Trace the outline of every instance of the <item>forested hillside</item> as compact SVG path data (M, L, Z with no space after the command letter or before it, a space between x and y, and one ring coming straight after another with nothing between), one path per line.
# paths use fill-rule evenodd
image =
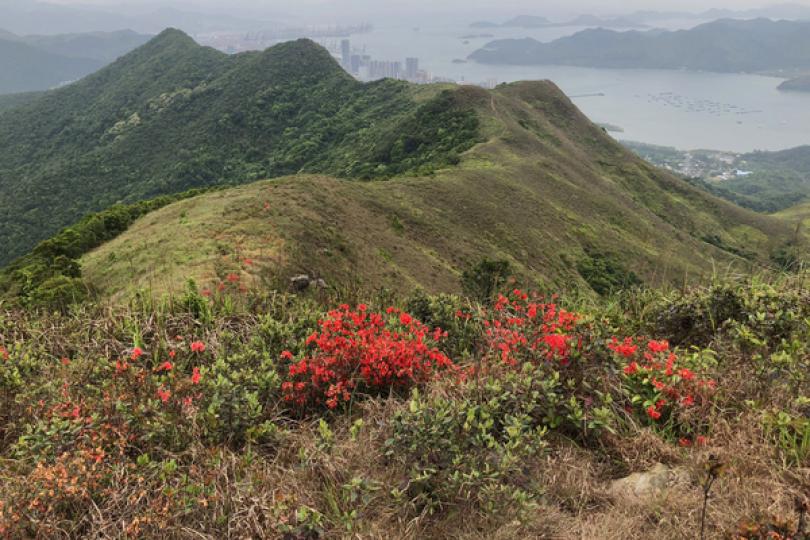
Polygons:
M454 103L452 96L438 87L420 88L389 80L363 85L347 75L325 51L308 40L284 44L262 52L229 56L199 45L179 31L170 30L100 71L74 85L47 94L0 116L0 235L3 239L1 265L87 213L100 210L118 202L129 202L204 186L243 183L263 178L303 172L325 172L346 177L378 178L409 171L425 171L455 162L459 151L469 148L477 138L477 118Z

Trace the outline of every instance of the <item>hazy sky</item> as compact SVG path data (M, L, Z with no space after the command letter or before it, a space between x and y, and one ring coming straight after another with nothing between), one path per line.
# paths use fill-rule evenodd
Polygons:
M118 6L122 4L129 6L155 7L172 5L198 9L259 14L264 13L317 14L323 16L354 16L365 13L381 14L390 13L439 12L443 14L456 12L460 15L479 14L497 14L510 15L521 13L553 16L584 12L601 14L624 13L640 9L651 10L679 10L702 11L711 7L741 9L777 5L785 1L749 0L625 0L609 2L602 0L570 0L562 1L524 0L304 0L179 0L171 1L135 0L49 0L54 3L79 5ZM810 6L810 0L792 0L791 3Z

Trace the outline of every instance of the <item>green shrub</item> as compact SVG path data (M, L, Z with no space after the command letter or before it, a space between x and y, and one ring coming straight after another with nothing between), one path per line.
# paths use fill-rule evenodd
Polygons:
M534 406L515 395L508 395L494 382L489 382L480 396L461 398L424 398L415 391L406 411L401 412L393 420L393 436L388 442L388 456L410 466L410 480L407 494L419 505L432 511L462 501L469 501L492 512L512 499L530 501L540 494L540 486L522 487L532 483L527 468L530 460L541 452L546 444L544 440L546 428L532 416Z
M511 270L511 266L509 262L505 260L492 260L485 258L476 264L463 272L461 280L462 288L465 294L469 297L482 303L487 303L491 301L496 293L502 288L510 274Z
M419 290L406 300L406 311L430 328L440 328L448 332L448 337L443 343L443 349L451 359L457 362L473 355L478 349L480 345L482 330L479 322L463 316L473 310L470 302L458 296L443 294L432 296L426 295L423 291Z
M766 431L788 461L799 467L810 465L810 398L805 398L796 402L802 406L799 411L793 413L782 410L776 410L765 414L764 423Z
M587 411L550 365L533 366L527 362L520 371L504 370L482 379L463 384L458 392L448 396L425 397L415 392L406 406L392 419L393 435L386 443L388 456L410 467L409 495L431 510L466 500L483 509L492 513L513 503L528 504L541 494L543 488L532 483L532 465L546 446L545 436L549 430L568 432L599 429L611 422L609 409L603 408Z
M576 265L577 271L594 291L602 296L624 289L635 287L642 283L635 273L623 267L616 258L605 254L591 251L587 253L585 257L579 260Z

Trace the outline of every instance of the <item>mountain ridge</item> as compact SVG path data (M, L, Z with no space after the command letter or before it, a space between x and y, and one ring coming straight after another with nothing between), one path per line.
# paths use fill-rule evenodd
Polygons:
M84 215L120 202L133 202L154 196L225 183L234 184L307 170L353 177L377 177L454 160L455 151L475 138L475 125L465 125L467 115L440 94L446 87L413 87L394 80L363 84L350 77L325 50L306 40L285 43L264 51L230 56L199 45L182 32L170 29L103 69L66 88L44 94L0 114L0 218L0 230L6 244L0 263L5 263Z
M547 43L542 43L530 38L497 40L472 53L469 58L481 63L525 65L542 64L555 64L611 68L686 69L724 72L757 72L782 69L810 69L810 21L773 21L766 19L740 20L722 19L687 30L667 31L656 30L619 32L605 29L591 29Z
M455 100L474 108L480 119L484 140L464 153L459 164L424 176L402 175L384 182L362 182L319 175L295 175L216 191L165 206L138 219L124 232L74 259L81 271L80 288L90 287L98 299L126 299L133 290L145 289L154 293L180 292L189 278L210 287L233 273L246 272L252 281L278 283L302 271L335 285L400 290L418 287L431 291L458 291L461 272L483 258L508 261L519 279L559 289L587 287L595 277L590 269L605 267L618 277L632 272L649 284L708 278L720 263L743 270L768 263L768 255L789 241L793 228L776 219L743 210L711 196L639 160L586 119L552 82L526 82L500 86L496 92L462 86L453 91ZM50 268L56 264L23 257L0 277L0 289L19 290L19 276L32 274L25 268ZM50 242L47 251L58 258L58 243Z
M7 239L23 233L28 246L68 226L60 235L8 267L4 289L35 293L52 268L66 267L83 269L84 282L109 297L157 275L177 286L190 276L204 281L216 278L223 260L243 252L274 277L307 270L337 283L360 281L371 287L453 289L463 269L483 258L508 260L524 278L549 283L583 282L594 268L607 268L613 276L636 274L649 283L706 275L719 263L751 268L769 264L769 255L792 239L791 228L776 219L751 213L715 198L640 160L591 123L552 82L519 82L488 90L463 86L416 86L388 80L363 85L346 74L326 51L308 40L285 43L264 51L231 56L200 47L179 31L167 30L146 45L74 86L41 96L0 116L0 177L28 179L25 190L1 182L0 225ZM138 220L131 229L87 254L72 247L77 237L88 247L98 246L93 235L109 239L108 231L69 225L88 212L188 190L242 185L169 205ZM44 129L32 122L50 109ZM49 232L35 216L50 213ZM11 128L32 123L26 134ZM16 245L17 256L31 249ZM271 257L260 254L277 245Z

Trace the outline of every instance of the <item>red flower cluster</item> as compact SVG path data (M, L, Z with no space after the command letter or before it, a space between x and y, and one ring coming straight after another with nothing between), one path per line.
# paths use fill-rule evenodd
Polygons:
M514 367L521 361L535 361L539 359L556 360L565 366L569 363L572 350L581 348L581 340L572 334L580 316L560 308L554 303L546 303L533 298L517 288L508 296L500 295L493 309L492 317L484 322L490 351L498 353L503 362Z
M649 340L643 350L632 337L621 341L615 337L606 346L627 362L623 369L626 382L637 401L642 401L645 413L652 421L657 421L668 415L677 408L687 408L706 401L710 392L715 389L715 381L698 379L692 370L677 366L678 358L675 353L670 351L668 342Z
M320 329L307 338L307 345L314 349L309 356L295 363L293 354L286 350L280 356L290 364L287 379L282 385L283 399L300 407L325 404L328 408L336 408L340 402L348 402L355 391L362 390L376 393L395 387L406 387L428 381L439 371L453 369L454 365L450 359L436 348L435 344L445 337L447 333L438 328L431 330L408 314L390 307L385 314L369 312L367 306L359 305L355 311L343 304L339 309L329 312L326 319L319 322Z
M0 357L3 361L7 361L9 358L9 353L4 347L0 346Z

